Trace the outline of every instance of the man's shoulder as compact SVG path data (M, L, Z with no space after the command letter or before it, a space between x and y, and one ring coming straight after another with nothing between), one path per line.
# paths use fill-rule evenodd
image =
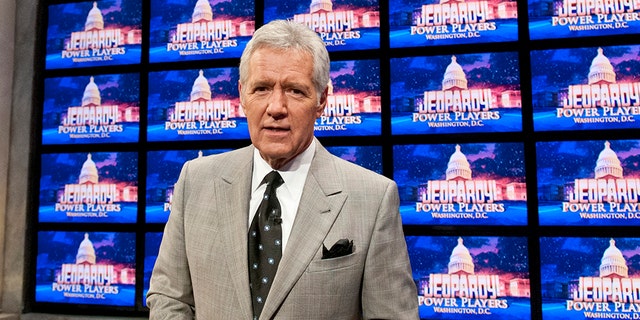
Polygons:
M229 171L245 163L252 161L252 147L243 147L241 148L221 153L213 154L192 159L186 162L184 165L197 170L202 169L213 172L224 172Z

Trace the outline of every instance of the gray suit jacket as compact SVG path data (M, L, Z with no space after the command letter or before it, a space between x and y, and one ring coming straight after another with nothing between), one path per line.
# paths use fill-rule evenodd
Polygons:
M417 291L413 281L398 209L399 202L397 187L394 181L333 156L318 143L305 185L289 240L260 319L417 319ZM253 146L226 153L192 160L185 164L175 188L171 211L151 279L147 300L151 319L252 319L247 258L248 215L252 169ZM343 237L354 241L355 253L332 259L322 259L323 244L328 248Z

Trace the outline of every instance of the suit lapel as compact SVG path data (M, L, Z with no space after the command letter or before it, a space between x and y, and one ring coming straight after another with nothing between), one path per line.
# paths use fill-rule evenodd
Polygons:
M342 191L342 187L334 179L336 172L331 154L318 143L314 157L304 187L299 207L286 248L260 319L271 319L322 245L324 240L347 197Z
M240 309L238 313L246 319L252 318L252 310L248 276L247 247L248 217L252 169L252 160L253 148L245 148L246 152L239 154L238 157L229 162L230 169L222 173L222 179L218 182L221 192L217 193L216 203L222 204L220 230L223 234L224 244L228 246L228 250L223 250L227 256L219 258L225 261L232 281L236 290L237 298L240 304Z

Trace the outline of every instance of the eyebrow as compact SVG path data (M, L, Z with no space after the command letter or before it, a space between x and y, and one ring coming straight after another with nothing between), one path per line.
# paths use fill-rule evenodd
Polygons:
M311 91L314 87L312 83L310 85L297 81L290 81L285 79L281 85L285 88L298 88L301 90L307 91ZM274 85L277 81L268 80L264 79L260 79L253 82L254 83L249 83L249 87L252 88L260 87L265 86L274 86Z

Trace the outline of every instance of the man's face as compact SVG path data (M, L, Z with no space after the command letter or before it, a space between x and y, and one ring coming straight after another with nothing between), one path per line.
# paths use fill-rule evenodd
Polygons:
M248 126L252 143L259 150L261 155L272 167L277 169L299 154L307 148L313 139L315 120L322 114L326 100L326 89L318 102L318 93L312 81L313 71L313 61L310 54L296 50L285 50L266 47L255 51L249 63L248 72L246 83L239 84L240 100L248 122Z

